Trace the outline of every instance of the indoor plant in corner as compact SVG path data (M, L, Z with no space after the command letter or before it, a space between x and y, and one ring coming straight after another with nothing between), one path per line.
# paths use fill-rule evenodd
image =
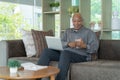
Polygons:
M21 65L19 61L15 60L8 60L8 66L11 74L12 73L16 73L18 70L18 69Z

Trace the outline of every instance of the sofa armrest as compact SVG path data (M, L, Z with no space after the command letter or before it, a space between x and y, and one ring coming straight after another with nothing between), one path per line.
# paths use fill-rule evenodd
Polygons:
M6 54L7 56L7 58L14 57L25 57L26 55L25 48L22 40L4 40L0 41L0 49L2 50L0 50L2 54Z
M0 41L0 66L6 66L7 64L7 59L8 55L7 54L7 49L6 51L7 47L6 49L6 43L4 41Z

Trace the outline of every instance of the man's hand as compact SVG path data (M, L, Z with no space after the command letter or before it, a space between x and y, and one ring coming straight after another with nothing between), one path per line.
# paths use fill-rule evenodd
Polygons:
M74 48L76 47L76 42L69 42L68 45L69 47Z
M81 39L77 39L76 42L76 47L85 48L87 47L83 40Z

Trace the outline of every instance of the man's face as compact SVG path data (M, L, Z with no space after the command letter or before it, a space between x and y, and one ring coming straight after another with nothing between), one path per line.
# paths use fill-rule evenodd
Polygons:
M72 20L74 28L75 29L77 30L80 29L83 24L83 20L82 20L81 16L76 16L78 15L74 16Z

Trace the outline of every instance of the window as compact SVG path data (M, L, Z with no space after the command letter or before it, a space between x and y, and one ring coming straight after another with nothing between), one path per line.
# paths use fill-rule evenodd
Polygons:
M60 16L61 15L57 14L55 16L55 36L60 37Z
M112 26L111 26L113 30L114 28L114 31L112 31L112 39L120 39L120 14L119 16L120 12L120 7L119 3L120 5L120 0L112 0Z
M42 26L41 28L42 24L41 13L42 9L41 11L41 6L37 4L39 2L35 2L39 0L33 0L31 4L30 2L28 5L28 1L26 2L23 1L25 0L15 0L15 2L14 2L7 0L6 1L6 2L3 0L3 1L1 0L0 3L0 40L4 40L9 39L7 40L14 39L19 39L21 38L20 29L24 29L28 30L33 29L37 29L42 30ZM4 6L5 5L7 6Z
M101 6L101 0L91 0L91 19L90 23L91 25L91 29L95 31L98 30L102 29L100 28L102 27L97 25L101 23L101 18L102 14L101 11L102 13Z
M96 22L101 21L101 15L102 17L101 10L101 0L91 0L91 21L95 21Z

